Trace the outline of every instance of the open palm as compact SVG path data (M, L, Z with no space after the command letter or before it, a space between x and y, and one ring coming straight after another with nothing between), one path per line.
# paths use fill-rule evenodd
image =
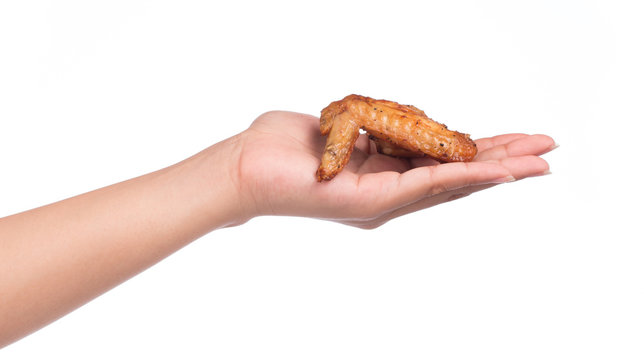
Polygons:
M263 114L240 137L239 177L244 192L248 194L257 215L292 215L322 218L364 228L374 228L395 217L455 199L498 184L547 173L549 164L538 156L554 148L554 140L544 135L509 134L477 140L478 154L473 162L441 164L429 158L411 159L394 158L377 153L366 135L360 135L350 161L332 181L318 183L315 176L325 144L325 138L319 135L319 118L303 114L277 111Z

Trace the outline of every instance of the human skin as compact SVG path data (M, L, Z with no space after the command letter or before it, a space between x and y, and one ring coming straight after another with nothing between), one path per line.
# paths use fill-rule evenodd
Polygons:
M430 159L397 159L377 153L365 135L360 135L350 161L342 172L329 182L320 183L314 178L326 140L319 135L319 119L309 115L286 112L269 112L258 117L247 130L212 146L185 160L161 170L61 201L0 219L0 348L48 324L147 268L203 235L219 228L240 225L254 217L266 215L295 215L329 220L366 229L375 228L396 217L458 198L503 183L548 173L548 163L538 156L554 149L554 141L546 135L508 134L477 140L478 154L473 162L440 164Z

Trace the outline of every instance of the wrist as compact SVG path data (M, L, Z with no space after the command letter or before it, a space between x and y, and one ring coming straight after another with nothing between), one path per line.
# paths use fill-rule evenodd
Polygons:
M194 212L196 216L202 216L208 228L208 232L219 228L240 225L254 217L250 201L246 201L246 194L243 193L238 174L237 165L241 150L239 134L216 144L175 165L177 173L181 174L183 186L188 193L186 198L195 200Z

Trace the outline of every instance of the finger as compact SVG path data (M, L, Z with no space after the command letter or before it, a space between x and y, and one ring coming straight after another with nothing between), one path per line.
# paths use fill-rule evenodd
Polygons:
M517 180L530 177L543 175L549 173L549 164L543 159L535 155L527 155L525 156L511 157L498 160L491 160L487 162L497 163L504 168Z
M409 160L412 167L433 166L438 165L441 163L439 161L430 157L420 157L418 158L410 158Z
M521 133L513 133L509 134L504 134L491 137L483 138L479 139L475 141L478 149L479 153L496 146L502 145L521 138L529 136L529 135Z
M419 197L418 204L409 209L416 209L433 205L452 200L460 196L471 194L473 192L485 189L498 184L523 179L528 177L544 175L549 169L548 163L538 156L530 155L529 156L515 157L484 163L490 165L494 164L498 165L501 169L497 167L479 167L474 163L453 163L467 165L465 171L470 172L474 171L478 173L473 176L469 174L461 174L459 178L455 178L456 175L445 175L438 171L450 164L445 164L435 167L435 172L432 177L436 182L432 187L426 197ZM510 174L503 177L498 176L505 173ZM401 176L411 172L411 170ZM447 171L451 172L452 168Z
M474 161L481 161L501 159L511 157L530 155L541 155L551 150L556 146L554 140L549 136L537 134L535 135L524 136L505 143L498 144L478 153Z
M372 220L367 227L371 228L379 226L392 219L398 217L440 204L462 198L476 192L490 188L499 184L492 183L484 184L472 185L441 192L435 195L425 197L384 214ZM518 180L528 177L542 175L548 171L548 165L546 161L536 156L524 156L499 160L498 164L502 166L512 174L512 177Z
M352 225L364 228L374 228L379 226L394 218L450 201L456 200L482 190L498 185L498 181L493 181L489 183L473 184L444 191L434 190L435 194L426 196L422 196L411 202L396 208L391 208L378 216L367 222L357 222ZM522 157L509 158L490 162L491 163L495 162L511 173L511 177L503 180L512 181L514 177L517 180L532 176L537 176L542 175L548 171L548 165L546 161L536 156L526 156Z
M360 177L358 190L362 198L368 198L373 200L373 194L381 194L371 210L381 214L408 205L426 197L468 186L487 184L496 184L514 180L509 171L499 162L473 162L469 163L448 163L435 166L414 168L401 174L389 173L365 174Z
M455 163L448 163L427 167L417 168L401 174L399 182L401 191L406 192L411 192L415 195L422 195L429 196L444 192L468 186L489 183L500 183L508 181L511 174L498 162L474 163L457 162Z
M437 205L466 197L476 192L491 188L498 184L486 184L482 185L470 186L465 188L457 189L440 194L436 196L427 197L410 204L394 210L374 220L368 225L373 227L382 225L392 219L418 211L426 209Z

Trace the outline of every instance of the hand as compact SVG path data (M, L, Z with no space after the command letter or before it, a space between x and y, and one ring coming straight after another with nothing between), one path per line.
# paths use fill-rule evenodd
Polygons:
M273 214L318 217L364 228L373 228L395 217L445 202L511 180L543 174L549 165L537 156L553 148L553 140L543 135L504 135L477 141L480 153L474 162L441 164L429 159L396 159L376 153L366 136L361 136L349 162L342 172L329 182L317 183L315 174L325 142L318 129L319 119L312 116L285 112L271 112L261 116L245 131L170 167L44 206L0 219L0 273L10 273L16 276L0 277L0 285L3 295L0 313L0 348L5 345L45 325L146 268L202 235L217 228L236 225L254 216Z
M377 153L366 135L361 134L349 163L332 181L318 183L315 175L326 140L319 132L319 118L297 113L276 111L261 115L239 138L238 179L250 217L260 215L292 215L327 219L362 228L374 228L393 218L465 196L498 184L548 173L548 163L538 156L555 148L554 142L550 137L542 135L509 134L476 140L479 153L473 162L441 164L429 158L405 159L394 158Z

